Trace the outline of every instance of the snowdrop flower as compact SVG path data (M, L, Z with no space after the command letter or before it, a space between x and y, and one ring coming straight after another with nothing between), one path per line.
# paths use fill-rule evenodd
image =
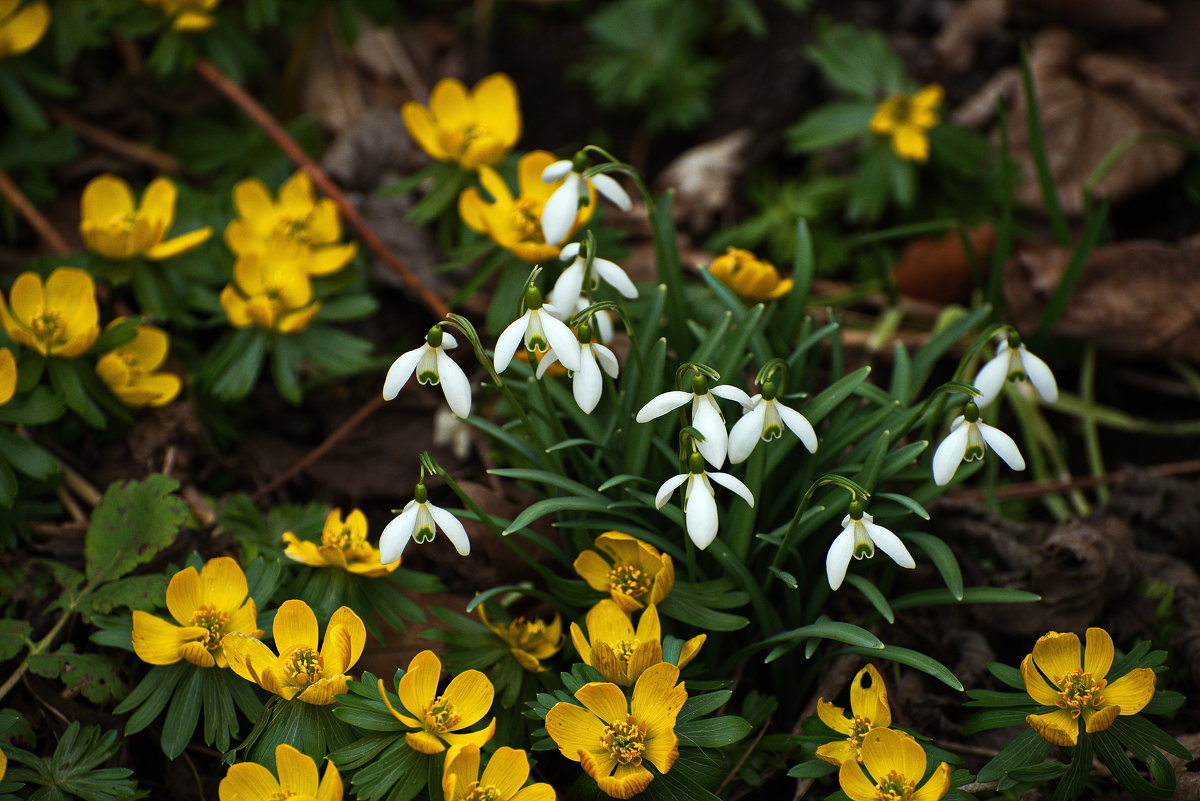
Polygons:
M462 419L470 415L472 401L470 384L465 372L444 352L457 346L457 341L452 335L443 331L438 323L430 329L426 337L426 343L403 354L395 360L388 371L383 389L383 398L388 401L393 400L415 372L419 384L440 385L451 410Z
M692 392L668 391L653 398L640 409L635 418L639 423L645 423L683 406L688 400L692 402L692 426L703 435L704 441L696 443L696 448L709 463L718 468L724 464L728 446L728 433L725 428L723 417L714 396L738 402L745 408L751 407L751 399L743 390L727 385L719 385L709 389L706 377L696 372L692 379Z
M601 368L614 379L618 376L619 365L614 353L608 347L591 341L591 327L586 322L579 325L579 341L578 345L579 363L578 369L573 372L573 394L577 403L583 411L590 414L595 408L601 396L603 385ZM559 361L555 351L551 351L539 361L536 376L540 379L553 362Z
M689 458L689 472L673 476L661 485L655 499L656 508L662 508L676 489L686 481L683 506L687 533L695 545L703 551L715 538L718 526L715 492L710 481L714 481L739 495L753 508L754 504L753 495L745 484L733 476L719 472L709 473L705 471L704 457L694 451Z
M974 380L974 385L982 394L974 400L978 407L982 408L989 405L995 400L1008 379L1019 382L1027 379L1039 395L1047 402L1054 402L1058 396L1058 389L1053 373L1044 361L1028 351L1014 332L997 346L996 355L981 368Z
M414 497L384 529L380 539L380 563L386 565L399 559L410 540L414 539L418 543L430 542L434 537L438 527L442 530L460 555L465 556L470 553L470 542L463 524L447 511L428 502L428 494L424 483L418 483L415 489Z
M571 330L554 315L554 306L543 305L541 293L536 287L530 286L526 291L526 313L507 326L498 338L494 352L494 367L497 373L503 372L508 366L522 341L528 350L542 352L550 350L557 354L559 361L569 370L574 371L579 368L579 344Z
M982 459L989 445L1009 467L1015 470L1025 470L1025 462L1014 440L1002 431L979 420L979 408L974 402L967 402L963 413L952 421L950 432L938 447L933 457L932 467L935 483L940 486L947 484L953 477L961 462Z
M728 435L728 455L731 463L736 464L746 460L760 440L767 441L781 437L784 425L794 433L811 453L816 453L818 442L814 428L802 414L782 404L776 397L777 388L773 381L767 381L762 384L762 393L751 398L751 406L733 427Z
M563 310L573 308L584 290L586 260L580 253L581 248L580 243L572 243L563 247L560 259L573 261L558 278L548 297L549 302L552 307ZM595 257L592 264L594 272L591 283L587 290L595 289L600 279L609 284L627 299L636 299L638 295L636 286L620 266L609 260Z
M582 159L577 159L580 163L570 160L560 160L549 165L542 173L542 182L552 183L562 180L562 184L547 200L541 215L541 223L545 240L548 245L557 245L568 235L575 220L581 198L589 196L589 185L624 211L629 211L632 207L631 199L624 189L611 177L602 173L586 177L582 176L583 166Z
M851 558L859 560L872 557L877 546L901 567L915 568L915 561L902 541L891 530L873 523L873 517L863 511L861 503L856 500L850 503L848 513L841 522L843 529L831 545L827 554L826 565L828 582L832 590L837 590L843 582Z

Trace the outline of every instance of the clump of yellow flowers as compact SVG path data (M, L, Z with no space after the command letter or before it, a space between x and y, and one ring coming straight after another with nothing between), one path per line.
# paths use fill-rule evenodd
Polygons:
M892 149L896 156L905 160L924 162L928 160L930 148L928 131L938 124L937 107L942 103L943 91L939 85L928 85L912 95L899 93L890 96L880 103L870 121L870 130L877 135L890 137Z
M286 546L285 555L293 560L314 567L334 567L365 577L378 577L390 574L400 566L399 560L389 564L380 564L380 550L367 542L367 519L360 510L354 509L343 519L341 509L335 508L328 515L324 523L320 544L300 539L291 531L284 532L282 539Z
M728 287L743 300L753 303L776 300L786 295L793 288L793 279L783 279L774 265L743 249L729 247L724 254L714 259L707 269L715 277Z
M515 84L510 77L502 73L495 73L484 78L469 91L460 80L452 78L440 80L431 92L428 108L414 101L406 102L400 110L410 137L435 160L456 163L466 170L475 170L498 163L512 148L520 137L522 123Z
M87 248L98 255L114 260L141 258L157 261L177 256L200 245L211 236L211 228L206 227L169 239L164 239L174 222L177 191L171 180L160 177L150 183L136 207L131 188L123 179L110 174L104 174L92 179L85 188L82 198L79 232Z
M0 321L9 337L19 344L33 349L44 356L70 359L80 356L90 348L99 335L99 310L96 299L94 282L89 274L77 268L59 267L44 281L36 273L26 272L19 275L11 288L8 305L0 299Z
M45 0L37 0L22 7L19 0L0 0L0 60L22 54L32 49L43 37L49 25L51 15L49 7Z
M167 405L180 393L182 383L179 377L170 373L156 371L166 359L170 342L165 331L152 325L138 325L134 338L101 356L97 362L96 371L112 392L127 405L134 407L155 407ZM116 318L107 326L108 330L119 324L126 318Z

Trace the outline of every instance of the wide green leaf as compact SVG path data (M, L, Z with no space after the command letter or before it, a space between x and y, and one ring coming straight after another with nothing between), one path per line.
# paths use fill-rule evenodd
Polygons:
M148 560L173 542L188 514L187 504L174 494L179 485L176 480L160 474L153 474L143 481L115 482L110 486L93 512L85 538L84 548L87 578L92 585L121 577Z

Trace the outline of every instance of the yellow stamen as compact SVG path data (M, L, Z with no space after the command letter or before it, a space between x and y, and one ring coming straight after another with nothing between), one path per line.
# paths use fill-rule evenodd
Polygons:
M472 782L468 787L465 795L461 796L461 801L502 801L502 795L500 789L493 785L482 785L477 782Z
M635 638L630 640L619 640L611 643L611 647L617 659L623 663L628 663L640 642Z
M323 658L317 650L311 647L303 645L298 645L293 648L284 660L284 671L288 681L292 684L304 686L311 685L321 678L323 671Z
M601 737L601 743L617 760L619 764L636 766L640 765L645 748L643 731L630 716L626 722L616 722L606 727Z
M427 729L436 733L444 733L456 729L460 718L453 706L444 696L437 696L425 710L423 714Z
M1094 679L1091 673L1079 669L1055 678L1054 683L1060 688L1058 706L1069 711L1073 718L1077 718L1086 710L1095 710L1103 705L1104 699L1100 692L1107 686L1107 679Z
M876 801L911 801L916 785L916 780L910 780L893 769L887 776L880 779L876 789Z
M872 726L870 719L862 716L855 716L851 724L851 731L847 739L854 749L855 756L857 760L861 761L861 752L863 737L871 730Z
M609 571L608 578L610 589L638 600L649 591L652 585L651 577L632 564L626 563L615 563Z
M228 612L219 610L214 605L205 605L198 608L188 622L188 626L200 626L208 631L202 643L205 648L211 651L219 647L224 634L224 627L228 624L230 616Z

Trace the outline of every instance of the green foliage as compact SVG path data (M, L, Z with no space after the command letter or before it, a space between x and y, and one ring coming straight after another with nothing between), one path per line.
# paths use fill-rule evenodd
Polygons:
M69 642L56 651L31 654L28 659L29 671L37 675L50 679L59 678L68 689L81 693L94 704L124 698L129 690L120 676L120 663L113 657L101 654L77 653Z
M152 557L171 543L186 519L188 512L186 504L173 493L178 489L178 481L163 475L155 474L142 481L116 482L109 487L91 517L85 541L86 575L92 585L122 577Z
M84 801L122 801L136 797L137 789L130 770L123 768L101 768L119 749L118 735L116 731L103 732L98 726L82 726L77 720L68 726L51 755L42 757L13 746L6 746L5 750L11 761L6 779L40 787L27 797L41 801L65 801L70 798L78 798Z

